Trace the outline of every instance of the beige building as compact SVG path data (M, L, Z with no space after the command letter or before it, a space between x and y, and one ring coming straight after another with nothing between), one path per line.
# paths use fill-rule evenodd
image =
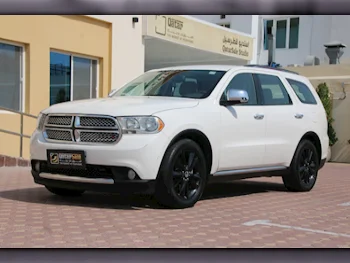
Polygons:
M111 84L110 62L111 42L111 24L84 16L41 16L0 16L0 66L0 106L37 116L41 110L56 102L66 100L107 95ZM20 141L19 136L0 132L0 154L18 157L20 153ZM0 115L0 128L18 133L20 132L20 115L1 110ZM37 119L25 116L23 122L23 134L30 135L35 128ZM22 157L29 158L29 138L24 138Z
M247 64L252 58L254 40L251 36L189 17L172 15L122 16L101 15L75 16L46 15L10 16L0 16L0 155L29 158L29 137L35 128L37 115L44 109L56 103L84 99L106 97L112 89L118 89L124 84L147 70L159 67L192 64L233 64L238 65ZM22 131L25 136L22 143L18 134ZM15 112L25 113L22 124L20 115Z

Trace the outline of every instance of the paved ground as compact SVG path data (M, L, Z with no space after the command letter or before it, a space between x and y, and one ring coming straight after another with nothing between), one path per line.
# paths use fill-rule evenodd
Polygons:
M208 187L204 197L194 208L183 210L170 210L158 208L150 196L138 196L127 199L114 195L87 193L81 198L64 199L51 194L43 187L34 184L28 168L0 168L0 248L17 247L62 247L66 248L85 247L290 247L317 247L321 248L336 247L350 248L350 165L342 164L328 164L321 170L316 187L310 193L286 193L280 178L268 178L215 184Z

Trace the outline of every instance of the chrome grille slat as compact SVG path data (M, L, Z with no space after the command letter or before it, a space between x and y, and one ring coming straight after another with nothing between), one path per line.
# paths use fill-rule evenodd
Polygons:
M110 116L88 115L61 115L57 114L50 115L50 113L44 126L44 136L47 141L56 142L61 142L81 144L113 144L118 142L120 138L119 127L116 118Z
M118 140L119 134L115 132L100 132L84 131L80 131L80 140L81 142L96 143L113 143L117 141Z
M47 125L52 126L71 126L72 122L72 116L49 116L48 118Z
M93 128L91 127L106 128L112 128L117 127L116 121L114 119L106 117L93 117L81 116L83 117L78 117L79 119L79 126L82 127L86 127Z
M46 129L47 138L52 140L65 141L72 141L72 132L67 130L50 129Z

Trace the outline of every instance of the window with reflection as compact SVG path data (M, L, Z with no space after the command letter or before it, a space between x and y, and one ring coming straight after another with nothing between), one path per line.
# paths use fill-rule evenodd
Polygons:
M287 28L287 20L279 20L281 21L277 21L276 26L276 48L286 48L286 44Z
M96 98L97 94L97 76L98 72L97 71L98 61L93 59L84 58L56 52L50 52L50 105L73 100L78 100Z
M264 49L267 50L268 48L268 36L267 32L270 31L272 31L273 25L273 20L264 20Z
M298 48L299 34L299 17L295 17L297 18L291 18L290 20L290 24L289 41L289 48Z
M307 104L317 104L317 102L310 89L303 83L295 80L289 79L287 79L293 90L301 102Z
M145 73L128 83L118 90L110 95L110 97L126 96L150 96L175 97L202 99L208 97L212 92L220 80L226 73L226 71L202 70L162 70L160 71L150 71Z
M292 17L281 20L279 19L271 20L273 19L267 20L263 20L264 34L263 45L264 43L264 50L268 50L268 39L267 32L269 31L274 32L275 38L275 47L279 49L284 48L294 49L298 48L299 38L300 17ZM289 35L289 39L287 39L287 35Z
M233 77L233 78L230 82L222 95L221 100L227 100L227 94L228 90L232 89L243 90L247 92L249 97L249 99L247 103L244 104L247 105L257 105L257 97L256 90L252 74L250 73L240 73Z
M3 107L18 111L22 110L22 87L23 71L22 64L23 49L22 47L9 44L5 43L0 43L0 106Z
M263 74L255 74L257 77L260 83L262 89L264 102L264 105L290 105L293 103L292 102L288 93L285 87L279 77L271 75Z

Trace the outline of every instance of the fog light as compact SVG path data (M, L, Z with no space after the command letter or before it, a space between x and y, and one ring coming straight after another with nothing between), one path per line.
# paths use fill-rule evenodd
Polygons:
M40 162L38 162L40 161L36 162L34 166L34 169L36 172L40 172Z
M129 170L128 172L128 176L129 180L134 180L136 176L136 174L133 170Z

